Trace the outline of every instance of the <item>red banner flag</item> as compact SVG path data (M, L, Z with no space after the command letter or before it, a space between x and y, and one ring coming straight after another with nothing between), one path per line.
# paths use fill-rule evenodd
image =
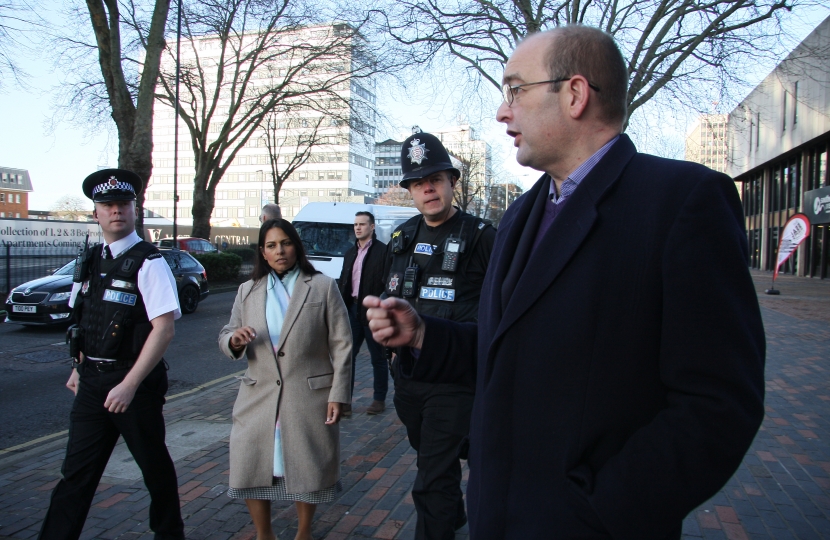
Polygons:
M773 281L777 276L780 266L794 253L797 248L810 234L810 222L806 215L798 213L792 216L785 225L782 231L779 244L777 261L774 272Z

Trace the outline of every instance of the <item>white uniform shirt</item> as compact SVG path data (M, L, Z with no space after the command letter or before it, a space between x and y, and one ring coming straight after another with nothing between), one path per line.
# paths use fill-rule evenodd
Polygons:
M149 321L170 312L174 312L174 320L180 319L181 315L175 279L168 265L162 256L151 260L145 260L138 272L138 288L142 296ZM116 258L142 240L134 230L130 235L109 245L112 255ZM73 307L78 293L81 287L81 283L73 283L70 299L69 306Z

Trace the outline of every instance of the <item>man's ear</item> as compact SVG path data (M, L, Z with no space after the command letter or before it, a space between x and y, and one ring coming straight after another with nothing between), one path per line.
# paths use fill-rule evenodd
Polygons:
M568 82L571 97L569 105L569 111L572 118L581 118L588 109L589 104L593 96L590 95L590 87L587 79L581 75L573 75ZM597 106L591 105L594 110Z
M95 208L94 207L92 214L93 220L94 218L97 223L99 221L97 213L97 209Z

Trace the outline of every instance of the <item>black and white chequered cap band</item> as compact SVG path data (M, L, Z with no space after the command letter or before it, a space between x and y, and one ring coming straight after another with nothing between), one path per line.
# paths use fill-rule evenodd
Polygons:
M113 175L107 181L96 186L92 190L93 197L100 192L114 190L121 190L135 193L133 186L129 183L117 180Z

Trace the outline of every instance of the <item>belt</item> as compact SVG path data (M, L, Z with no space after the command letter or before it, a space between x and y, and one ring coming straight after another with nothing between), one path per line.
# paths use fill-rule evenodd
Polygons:
M122 360L108 362L104 361L96 361L85 358L83 363L90 363L91 366L94 366L97 371L102 373L116 371L132 367L135 363L134 361Z

